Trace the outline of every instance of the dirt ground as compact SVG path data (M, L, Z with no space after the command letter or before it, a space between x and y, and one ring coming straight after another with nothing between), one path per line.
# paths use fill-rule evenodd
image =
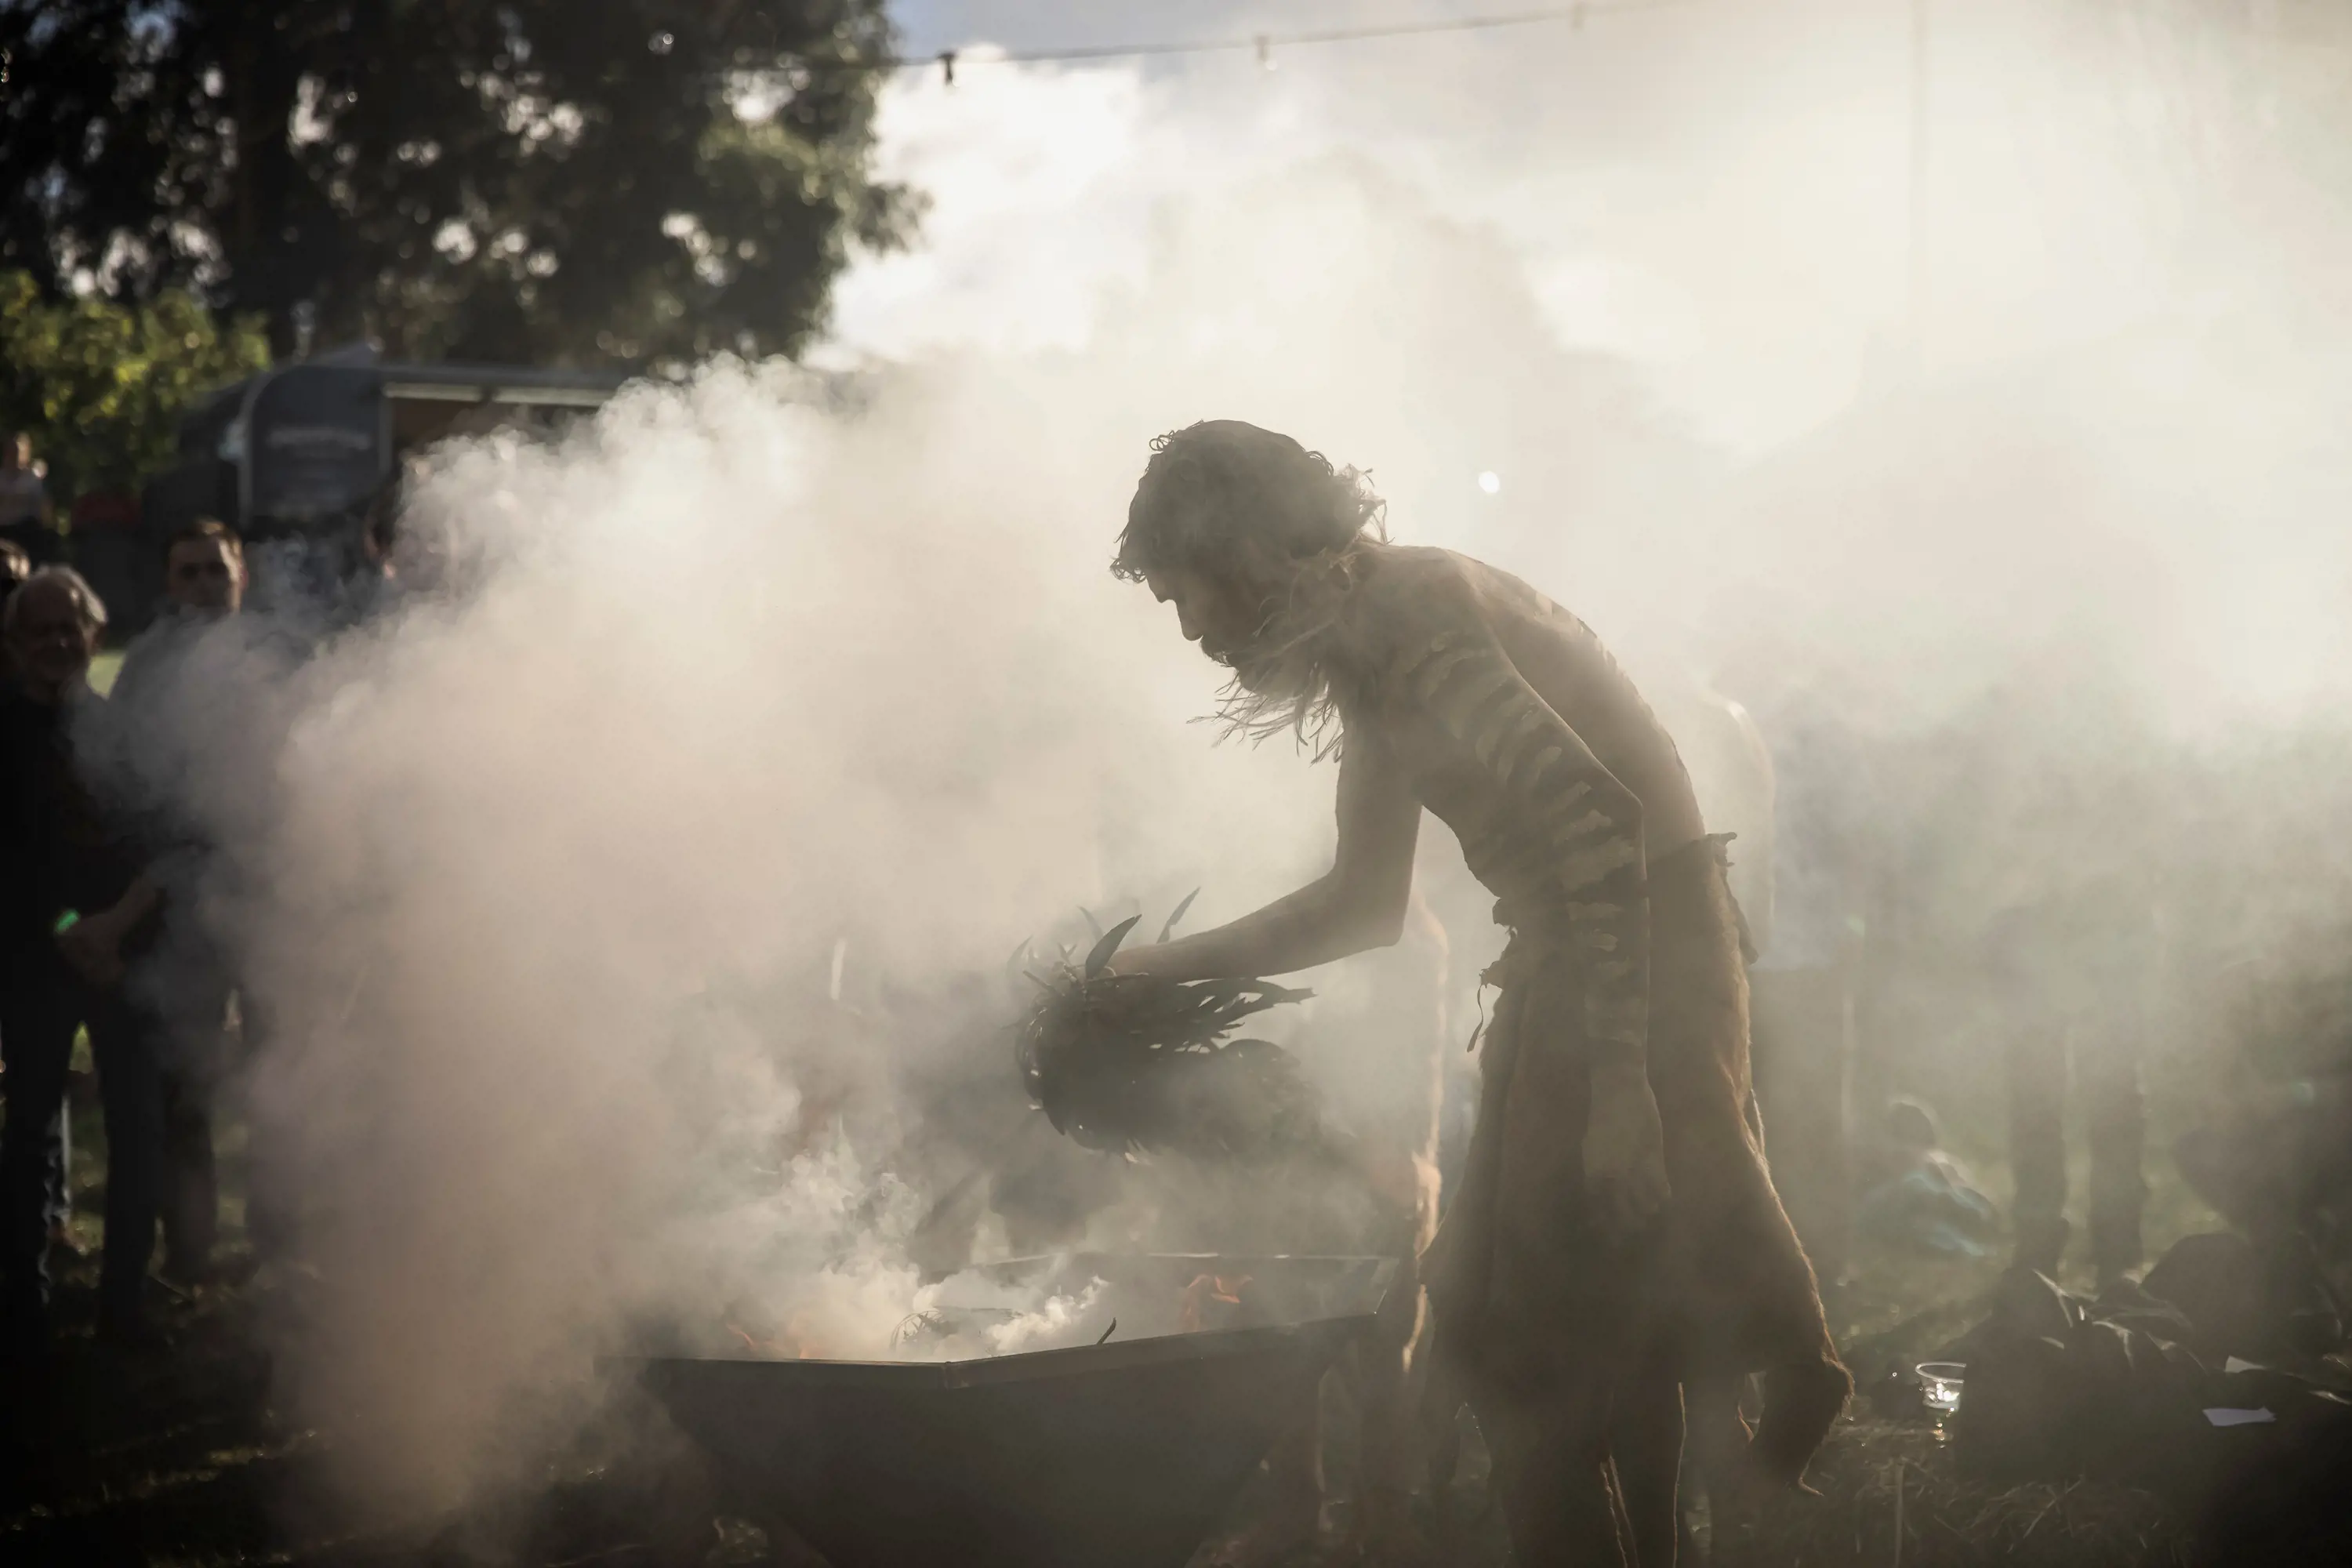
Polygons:
M299 1306L304 1281L299 1271L254 1268L238 1224L236 1138L223 1140L228 1203L226 1280L162 1302L173 1343L161 1350L120 1352L91 1339L103 1142L86 1093L77 1115L77 1233L92 1256L65 1269L59 1376L44 1462L0 1500L0 1561L12 1564L285 1564L306 1568L404 1568L766 1563L804 1568L805 1561L738 1516L650 1406L627 1408L552 1466L536 1495L490 1500L460 1513L355 1522L332 1489L335 1434L299 1426L278 1404L263 1326ZM1860 1402L1816 1463L1817 1499L1793 1500L1767 1518L1696 1521L1717 1563L1771 1565L2035 1563L2158 1565L2183 1561L2179 1525L2148 1495L2083 1484L1989 1491L1960 1481L1935 1426L1884 1424ZM1843 1346L1862 1382L1926 1358L1973 1321L2000 1260L1934 1263L1864 1253L1833 1306ZM1452 1499L1460 1527L1441 1560L1479 1568L1508 1560L1473 1444ZM2150 1161L2160 1189L2151 1215L2151 1249L2210 1224ZM1353 1561L1337 1542L1347 1521L1349 1459L1344 1436L1334 1442L1332 1541L1291 1559L1295 1568ZM39 1420L20 1388L5 1393L11 1421Z

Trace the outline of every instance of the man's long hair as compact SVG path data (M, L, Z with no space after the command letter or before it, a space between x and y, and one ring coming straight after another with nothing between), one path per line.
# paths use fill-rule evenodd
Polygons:
M1234 651L1235 678L1223 693L1217 716L1226 733L1256 740L1288 730L1322 757L1336 750L1339 697L1334 689L1333 628L1370 543L1385 542L1385 505L1362 470L1336 465L1291 437L1239 421L1204 421L1155 438L1111 567L1121 578L1139 582L1156 568L1192 565L1246 594L1264 584L1279 584L1249 649Z

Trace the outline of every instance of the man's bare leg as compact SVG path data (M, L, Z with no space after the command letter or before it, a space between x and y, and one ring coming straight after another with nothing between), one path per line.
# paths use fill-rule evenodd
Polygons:
M1433 1355L1424 1355L1414 1399L1415 1420L1423 1454L1423 1472L1431 1500L1435 1548L1444 1561L1454 1561L1461 1521L1456 1517L1454 1487L1462 1453L1460 1413L1465 1402L1457 1378Z
M1705 1492L1712 1509L1730 1507L1748 1484L1751 1428L1740 1406L1745 1376L1699 1373L1689 1378L1684 1385L1686 1407L1688 1449L1695 1486Z
M1685 1435L1684 1394L1669 1356L1656 1351L1618 1393L1609 1437L1635 1558L1641 1568L1674 1568L1679 1535L1678 1484Z
M1380 1320L1355 1352L1360 1455L1359 1493L1349 1543L1377 1558L1409 1559L1427 1555L1427 1542L1412 1520L1411 1497L1416 1488L1429 1481L1433 1437L1428 1411L1433 1327L1422 1296L1417 1257L1404 1258ZM1454 1437L1450 1417L1444 1436Z
M1325 1488L1322 1458L1321 1392L1319 1383L1269 1452L1266 1459L1267 1483L1265 1508L1241 1530L1220 1543L1208 1559L1213 1568L1252 1568L1285 1561L1318 1540Z
M1515 1568L1624 1568L1629 1561L1623 1514L1610 1459L1610 1403L1606 1386L1598 1383L1536 1403L1492 1394L1473 1403L1493 1458L1493 1480L1509 1528Z
M1762 1485L1776 1490L1802 1490L1806 1466L1844 1409L1853 1388L1850 1373L1827 1348L1815 1358L1769 1367L1763 1376L1763 1411L1749 1449L1749 1470Z

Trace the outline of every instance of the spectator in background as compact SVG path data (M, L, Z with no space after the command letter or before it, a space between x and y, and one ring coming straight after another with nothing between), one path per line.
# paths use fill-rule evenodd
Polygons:
M376 495L362 521L357 538L358 556L352 574L345 585L339 620L342 626L358 626L384 613L398 601L404 587L396 560L398 490L389 486Z
M2142 1264L2142 1214L2148 1195L2143 1168L2147 1114L2141 1061L2151 1020L2158 931L2151 879L2132 867L2105 879L2082 877L1999 913L1989 923L1983 952L2013 1011L2004 1043L2017 1263L2055 1279L2071 1234L2064 1214L2069 1184L2064 1118L2070 1090L2081 1108L2089 1151L2088 1208L2092 1264L2102 1289ZM2045 860L2037 868L2047 873L2060 868Z
M232 528L218 520L205 516L174 532L165 543L165 594L169 614L197 624L240 612L247 579L241 537ZM143 637L125 659L126 673L138 647L148 640Z
M54 1146L44 1153L50 1176L47 1219L51 1251L81 1256L70 1232L71 1205L69 1180L71 1158L70 1119L62 1104L55 1122ZM26 581L32 572L31 560L22 546L12 541L0 540L0 606ZM14 677L5 637L0 637L0 692L13 689ZM0 1097L5 1097L6 1087L5 1077L0 1077Z
M29 577L33 570L32 559L22 546L11 540L0 540L0 608ZM0 637L0 694L15 689L14 662L7 640Z
M206 517L177 531L164 544L164 605L156 620L128 649L111 693L104 789L123 819L134 824L147 879L164 894L152 941L128 975L125 993L156 1064L163 1135L162 1212L165 1279L187 1286L212 1279L219 1206L211 1116L215 1089L225 1071L232 982L228 963L200 917L201 900L213 858L203 833L188 819L180 797L206 787L205 760L234 696L221 688L238 679L241 649L208 635L241 610L247 577L241 539L227 524Z
M2268 1254L2299 1237L2320 1245L2338 1268L2352 1263L2352 963L2345 960L2347 932L2332 931L2293 942L2226 972L2222 1092L2207 1098L2200 1119L2174 1146L2179 1169L2192 1189Z
M105 1258L100 1289L100 1336L117 1343L142 1343L154 1336L143 1310L143 1281L156 1222L160 1115L151 1061L128 1021L120 994L122 947L152 917L159 899L123 850L80 777L74 739L101 702L86 679L106 619L103 604L70 567L36 570L0 613L13 663L13 688L0 703L0 860L7 873L0 898L0 1042L9 1089L0 1142L0 1328L11 1354L37 1362L46 1344L48 1288L46 1214L52 1189L49 1163L76 1028L87 1027L100 1077L109 1147Z
M47 491L42 470L35 461L31 436L19 431L0 444L0 539L24 551L34 564L44 564L55 560L58 552L53 507Z
M69 1178L71 1157L70 1121L62 1104L54 1123L54 1145L45 1152L45 1163L50 1173L47 1215L50 1251L81 1256L70 1232L71 1205ZM32 563L23 547L12 541L0 540L0 605L31 575ZM0 692L14 689L13 667L8 655L6 639L0 637ZM5 1077L0 1075L0 1097L5 1097L6 1087Z
M2167 768L2129 695L2092 685L2062 662L2020 673L1988 691L1949 735L1967 760L1934 784L1945 824L1924 874L1938 887L1936 910L1921 918L1974 947L1975 978L2000 1022L2007 1092L2015 1263L2057 1280L2072 1240L2068 1114L2075 1113L2087 1148L2088 1260L2102 1289L2142 1265L2147 1115L2143 1061L2159 1020L2166 949L2161 859L2144 847L2173 817ZM2114 823L2148 824L2144 834L2116 833Z
M1991 1255L1999 1228L1997 1208L1978 1188L1966 1166L1943 1148L1940 1130L1931 1108L1910 1097L1896 1097L1887 1103L1874 1131L1864 1140L1860 1169L1862 1194L1858 1206L1860 1228L1868 1238L1891 1248L1974 1258Z

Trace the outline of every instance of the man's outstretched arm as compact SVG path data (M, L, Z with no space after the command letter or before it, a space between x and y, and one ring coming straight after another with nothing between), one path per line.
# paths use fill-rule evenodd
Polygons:
M1110 967L1120 973L1146 973L1178 981L1283 974L1396 942L1402 931L1412 888L1412 865L1422 808L1410 780L1370 735L1351 735L1342 754L1338 792L1338 847L1332 869L1316 881L1228 924L1170 942L1129 949L1115 957Z

